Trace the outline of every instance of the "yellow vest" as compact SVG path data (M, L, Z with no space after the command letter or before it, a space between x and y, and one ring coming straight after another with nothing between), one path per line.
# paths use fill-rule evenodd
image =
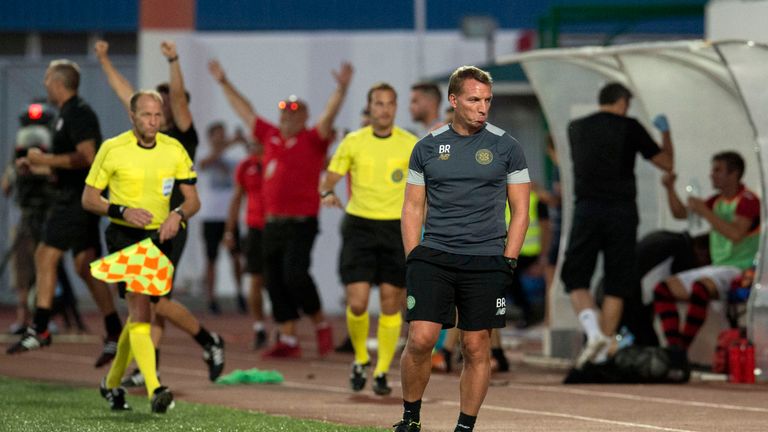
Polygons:
M525 238L520 253L521 256L538 256L541 252L542 248L541 241L541 229L538 214L538 208L539 196L531 189L529 203L529 223ZM511 219L511 213L508 201L507 204L505 214L505 219L508 227Z

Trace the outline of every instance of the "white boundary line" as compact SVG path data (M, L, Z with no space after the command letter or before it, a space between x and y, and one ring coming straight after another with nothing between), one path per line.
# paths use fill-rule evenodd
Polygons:
M713 403L693 401L683 401L675 399L647 396L632 395L619 393L570 388L553 387L518 384L509 384L508 387L524 390L528 390L557 393L566 393L570 394L594 396L638 401L688 406L730 410L763 413L768 413L768 409L764 408Z
M553 417L607 424L646 429L673 432L696 432L691 430L670 428L638 423L618 421L591 417L544 411L522 409L496 406L485 404L482 407L483 410L492 410L539 416ZM458 406L461 404L451 401L438 401L443 405Z

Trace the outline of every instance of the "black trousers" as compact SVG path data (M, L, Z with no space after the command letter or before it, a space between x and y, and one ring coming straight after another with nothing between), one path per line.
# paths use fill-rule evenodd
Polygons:
M279 323L298 319L300 309L304 314L311 315L321 310L321 303L316 286L309 272L312 248L318 231L318 222L316 218L291 218L268 221L263 231L264 263L264 277L272 305L274 320Z

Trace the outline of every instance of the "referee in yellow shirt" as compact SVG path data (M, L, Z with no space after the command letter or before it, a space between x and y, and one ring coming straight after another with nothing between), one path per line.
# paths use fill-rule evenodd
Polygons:
M372 285L379 285L381 312L378 322L378 356L374 374L373 391L379 395L386 395L392 392L387 383L387 374L394 356L402 325L401 310L405 293L405 260L400 232L400 221L409 159L417 138L410 133L394 125L397 103L397 93L388 83L378 83L369 88L367 100L371 124L348 134L338 147L329 165L326 176L319 189L323 206L343 207L333 188L349 171L351 178L351 195L341 229L343 244L340 259L340 274L347 293L347 326L355 354L350 381L351 389L361 391L366 382L366 369L371 363L366 343L369 331L368 301Z
M156 234L161 250L169 257L172 252L171 239L177 234L182 223L198 211L200 204L195 186L196 176L191 159L184 148L177 140L157 132L163 121L163 98L158 92L145 90L134 93L130 99L130 118L133 126L131 130L104 142L96 155L87 178L82 198L83 208L96 214L109 216L111 222L106 231L106 244L111 253ZM173 396L168 388L160 385L156 372L155 350L150 336L151 302L156 302L157 298L125 291L124 284L120 284L120 294L126 298L129 311L128 322L118 342L118 351L107 376L102 382L100 388L103 397L108 400L113 411L129 409L125 401L125 391L119 384L132 356L145 379L145 384L153 412L163 413L172 406ZM184 198L183 204L170 210L171 193L176 182ZM102 197L103 190L109 188L109 202Z

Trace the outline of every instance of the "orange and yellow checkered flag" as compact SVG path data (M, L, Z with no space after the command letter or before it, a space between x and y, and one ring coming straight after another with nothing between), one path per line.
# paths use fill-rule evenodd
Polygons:
M127 290L135 293L156 296L166 295L171 290L174 268L171 262L149 238L148 238L90 263L91 274L97 279L108 283L125 282Z

